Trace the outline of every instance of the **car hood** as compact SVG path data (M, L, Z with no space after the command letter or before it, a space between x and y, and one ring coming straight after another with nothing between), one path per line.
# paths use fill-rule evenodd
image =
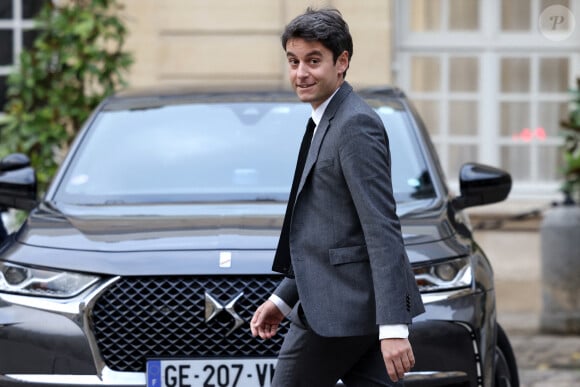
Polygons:
M282 226L282 217L286 207L279 204L221 204L122 206L61 206L52 210L45 206L32 213L19 237L20 242L29 245L64 249L113 252L142 251L252 249L272 249Z
M214 204L139 206L59 206L58 210L43 205L31 213L29 218L18 234L17 239L20 249L29 248L49 249L53 253L58 250L59 259L50 263L59 266L83 270L83 265L78 262L80 257L89 253L91 262L89 271L109 272L116 274L121 260L139 259L140 265L150 264L152 269L159 273L159 256L170 266L171 256L179 261L197 256L201 259L208 259L209 266L219 266L220 260L235 256L239 260L250 260L271 262L279 237L285 205L278 203L238 203L234 204ZM415 263L431 259L439 259L463 254L454 241L454 233L444 216L423 216L407 221L402 217L404 239L410 260ZM47 265L36 258L39 254L22 252L10 256L32 264ZM243 271L253 271L257 268L245 261ZM103 261L110 270L103 267L98 263L99 258ZM246 255L252 258L240 258Z

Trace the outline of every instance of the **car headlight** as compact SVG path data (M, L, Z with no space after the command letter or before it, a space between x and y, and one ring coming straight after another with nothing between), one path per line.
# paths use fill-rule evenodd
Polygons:
M418 286L421 292L428 292L448 290L463 288L471 286L473 277L471 262L470 258L459 258L430 264L428 265L414 267L413 269Z
M64 298L71 297L81 292L97 281L98 277L90 275L29 267L4 262L0 262L0 292L7 292L16 294Z

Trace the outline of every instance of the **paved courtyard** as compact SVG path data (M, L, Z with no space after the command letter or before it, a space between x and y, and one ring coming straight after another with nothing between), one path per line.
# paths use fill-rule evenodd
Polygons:
M494 266L499 321L506 330L512 344L518 363L521 387L580 387L580 335L548 335L540 332L539 325L541 310L541 272L540 239L537 232L523 230L511 232L485 231L476 231L476 237Z

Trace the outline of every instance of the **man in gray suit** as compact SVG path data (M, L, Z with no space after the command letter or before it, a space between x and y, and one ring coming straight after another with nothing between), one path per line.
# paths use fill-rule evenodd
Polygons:
M392 190L388 141L383 123L373 109L366 104L344 80L352 55L352 39L347 25L338 11L333 9L308 10L288 24L282 36L282 44L287 56L290 81L300 100L311 104L314 136L305 135L273 269L287 275L272 296L256 310L251 323L252 334L267 340L275 335L279 325L286 315L291 319L291 325L280 352L273 382L273 387L319 387L332 386L340 379L349 386L384 386L401 385L403 376L414 366L413 352L408 339L408 327L413 317L425 310L405 251Z

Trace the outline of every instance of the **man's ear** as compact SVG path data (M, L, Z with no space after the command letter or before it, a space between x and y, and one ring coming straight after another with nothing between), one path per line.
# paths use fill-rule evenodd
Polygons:
M348 68L349 66L349 54L346 50L342 52L337 59L337 69L340 74L344 74Z

